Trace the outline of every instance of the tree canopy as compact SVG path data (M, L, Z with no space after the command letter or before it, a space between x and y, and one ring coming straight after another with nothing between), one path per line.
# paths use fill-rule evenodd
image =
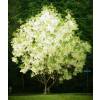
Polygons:
M87 42L80 39L78 35L77 35L74 33L78 30L78 26L75 20L71 15L70 11L66 10L66 15L64 20L62 17L53 6L44 6L42 9L41 13L38 14L34 17L32 17L26 21L27 22L22 25L21 25L19 29L18 29L13 33L13 37L11 43L13 49L12 54L13 54L12 61L18 63L20 66L20 72L25 73L30 70L32 71L31 76L33 77L37 75L47 76L46 75L50 76L49 80L50 79L54 79L56 77L54 76L55 72L59 75L58 76L59 80L71 79L73 75L78 75L76 74L82 72L83 66L84 66L86 57L88 52L90 52L91 48L90 44ZM45 83L48 79L44 80L41 80Z

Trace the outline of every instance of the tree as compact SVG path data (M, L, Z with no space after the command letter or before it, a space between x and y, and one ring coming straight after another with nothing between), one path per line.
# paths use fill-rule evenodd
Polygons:
M26 21L27 22L22 25L21 25L19 29L18 29L13 33L13 37L11 43L11 45L13 49L12 54L13 54L12 61L20 65L20 72L25 73L30 70L31 70L31 77L37 76L35 77L45 86L44 93L46 94L58 79L61 81L66 80L68 80L72 78L72 76L77 75L77 73L83 72L82 71L83 67L85 63L86 55L89 51L90 52L91 47L88 42L81 40L80 39L75 33L78 29L78 25L76 23L75 19L73 18L68 10L66 11L66 15L65 19L62 19L61 15L59 14L53 6L48 6L50 7L45 6L39 14L34 17L32 17Z

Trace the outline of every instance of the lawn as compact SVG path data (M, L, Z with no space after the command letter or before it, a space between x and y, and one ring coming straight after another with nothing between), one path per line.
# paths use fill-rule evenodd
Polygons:
M51 95L31 95L17 96L11 96L7 97L10 98L7 100L92 100L92 95L76 94L51 94L53 95L49 94Z

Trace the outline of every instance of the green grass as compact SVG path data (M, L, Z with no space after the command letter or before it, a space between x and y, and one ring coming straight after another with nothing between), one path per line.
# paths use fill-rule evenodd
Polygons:
M84 95L78 94L51 94L53 95L49 94L51 95L31 95L17 96L11 96L7 97L10 98L7 100L92 100L92 96L90 95L86 95L82 94Z

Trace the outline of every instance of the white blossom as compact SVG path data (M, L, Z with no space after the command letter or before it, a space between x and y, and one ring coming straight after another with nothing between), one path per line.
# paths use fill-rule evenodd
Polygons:
M50 75L55 70L63 75L64 79L70 79L71 77L66 70L65 73L64 70L61 65L72 65L76 68L75 71L77 73L81 71L83 67L85 61L86 55L87 52L91 52L90 51L91 46L86 42L82 41L79 37L75 35L75 31L78 30L78 26L74 18L69 13L67 14L65 19L62 19L61 15L56 12L56 11L51 9L48 7L44 7L40 14L37 15L27 20L25 24L21 25L19 29L15 32L12 34L14 34L14 38L12 39L11 43L13 50L12 52L13 56L12 61L18 63L19 59L22 61L22 66L20 72L25 73L29 70L30 70L34 73L32 76L36 75L40 73L44 73L45 66L46 68L47 66L47 71ZM80 68L80 71L78 71L78 68ZM60 71L61 69L64 74ZM66 71L67 74L65 74Z

